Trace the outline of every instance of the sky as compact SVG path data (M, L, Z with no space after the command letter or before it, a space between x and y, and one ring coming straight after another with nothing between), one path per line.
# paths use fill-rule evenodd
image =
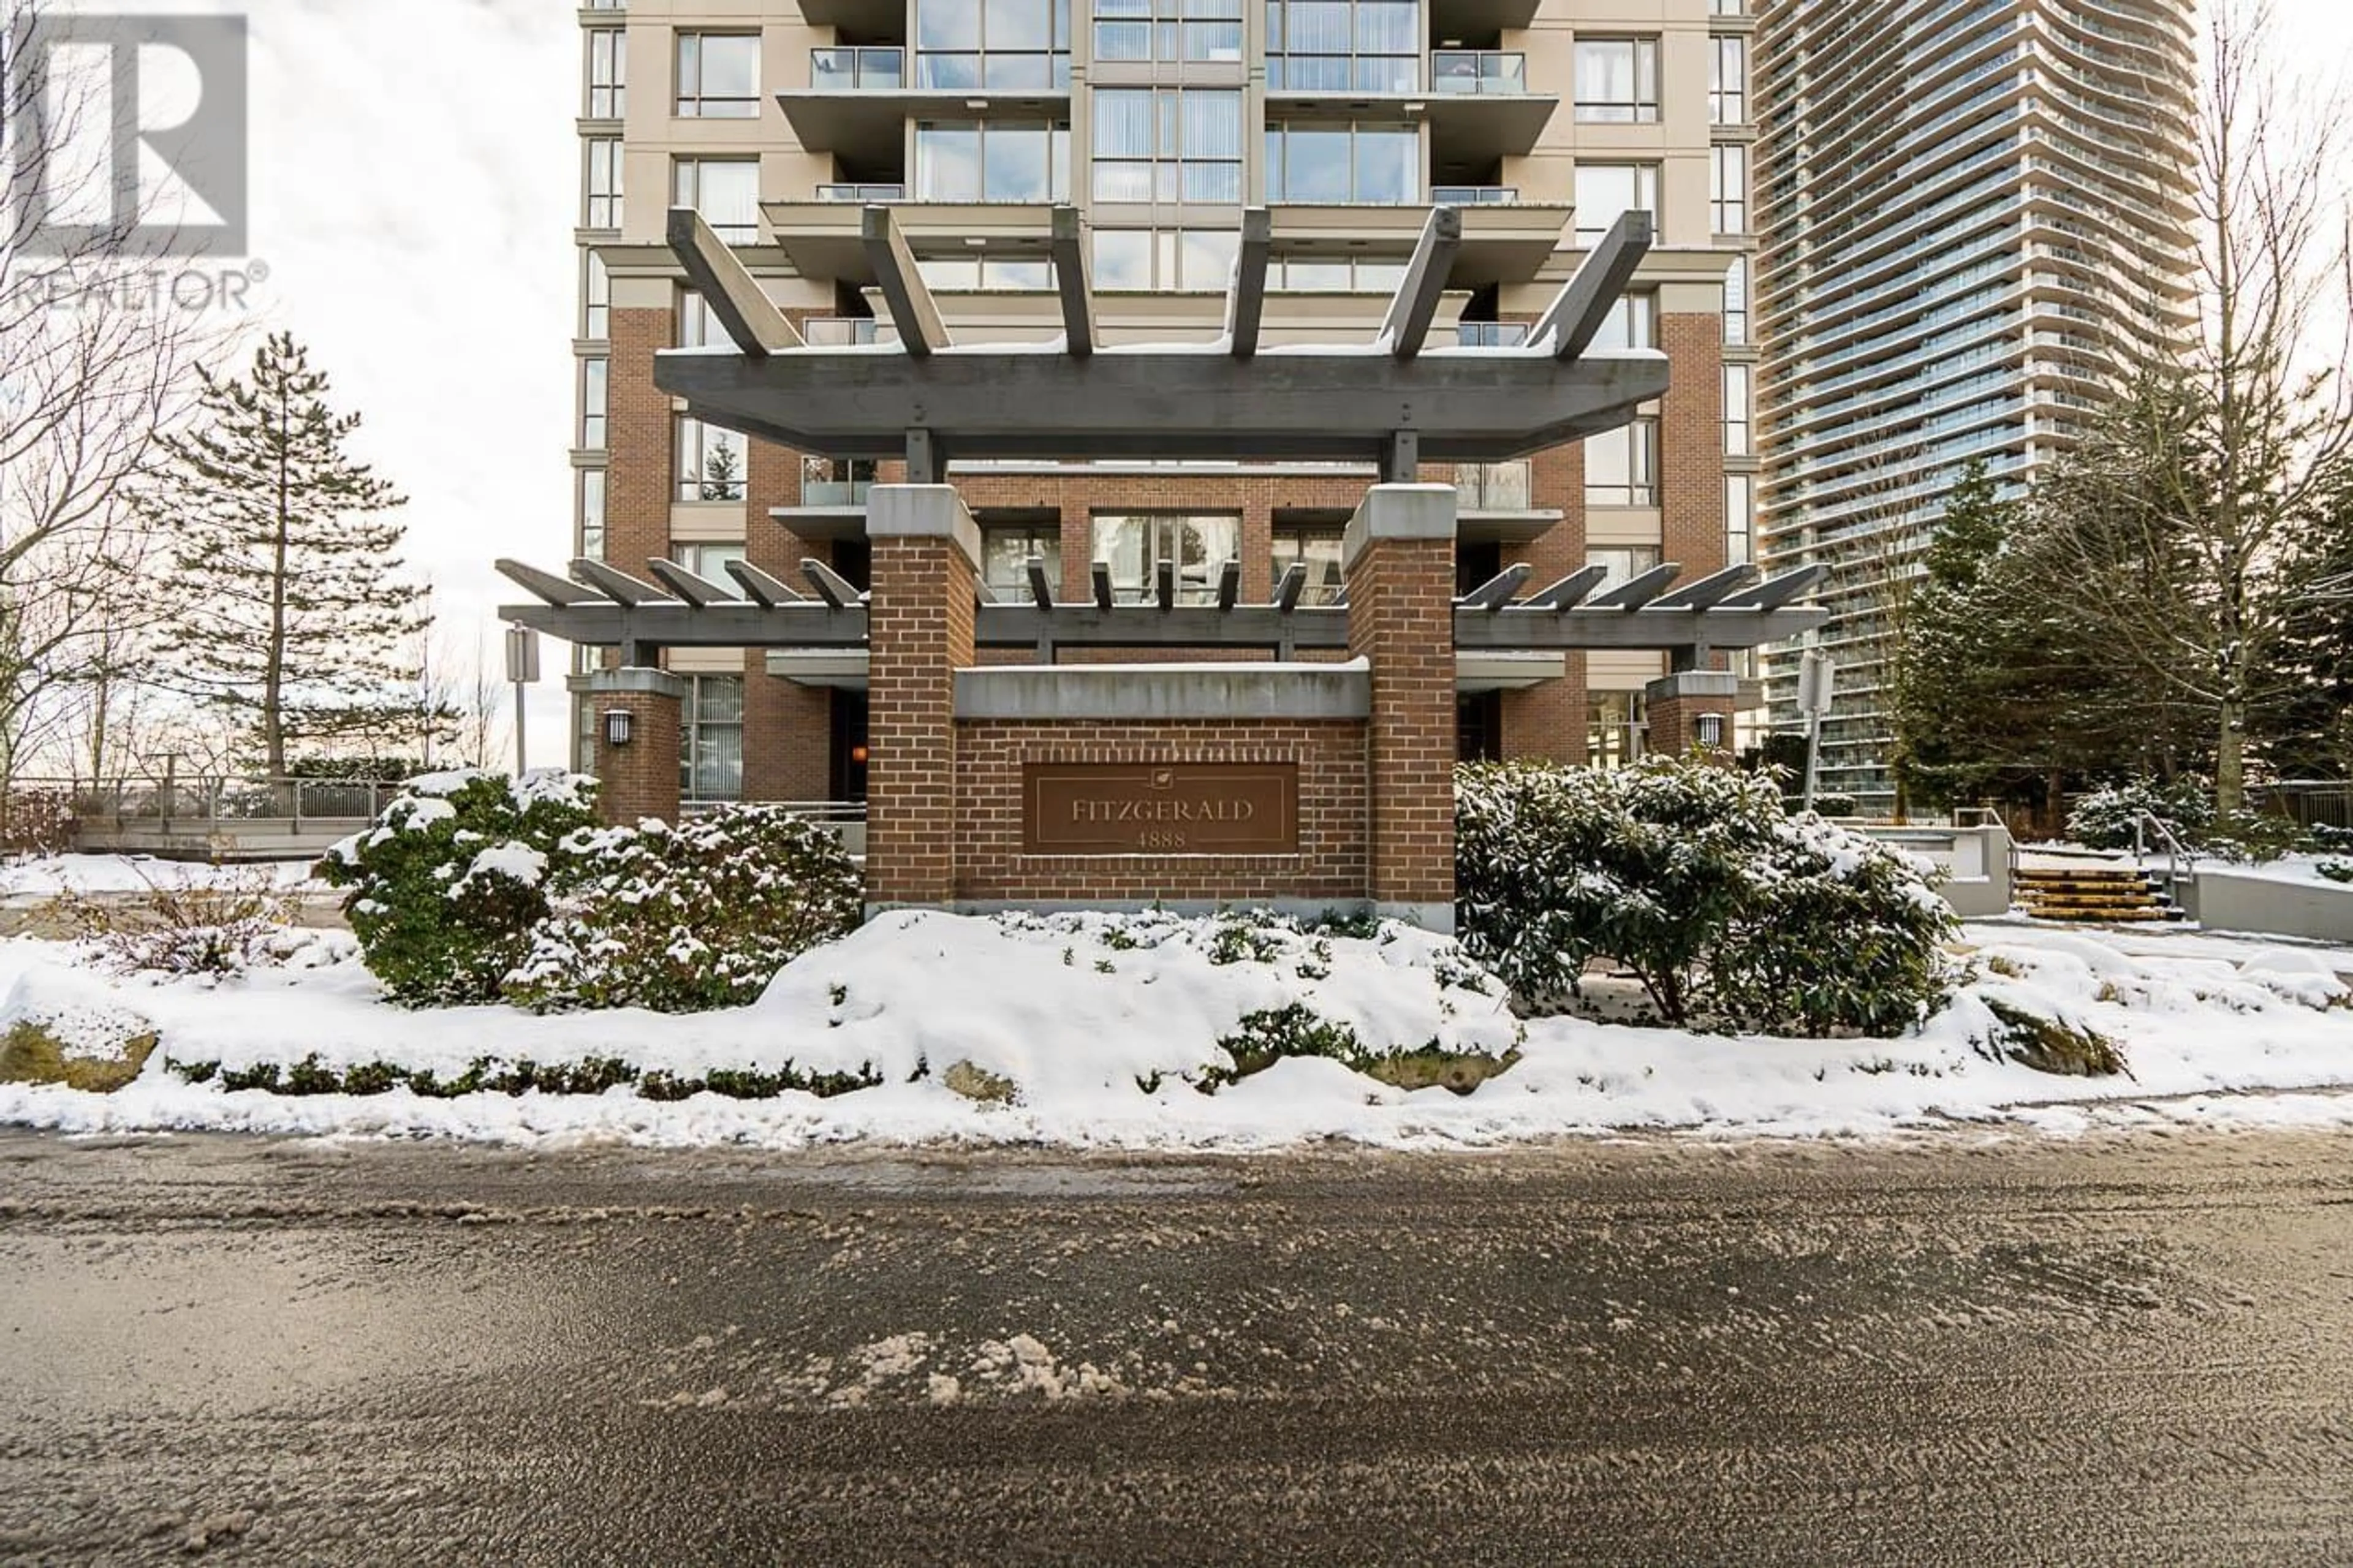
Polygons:
M243 13L251 26L250 256L268 274L249 293L254 331L291 330L332 378L338 404L364 416L353 448L406 493L410 565L431 578L448 634L498 659L496 604L520 596L491 570L501 554L556 566L570 553L572 498L568 458L577 263L571 238L577 205L578 11L554 0L143 0L138 12ZM2346 0L2275 0L2278 22L2296 58L2332 61L2353 58L2353 4ZM534 765L565 759L564 650L550 643L529 726Z

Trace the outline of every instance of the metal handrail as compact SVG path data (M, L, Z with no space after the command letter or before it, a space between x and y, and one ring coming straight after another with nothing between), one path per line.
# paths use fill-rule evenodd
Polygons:
M2136 860L2145 858L2148 830L2152 829L2166 847L2168 860L2167 884L2169 896L2178 896L2180 885L2181 863L2186 861L2194 873L2195 858L2163 821L2146 809L2136 813L2134 826Z

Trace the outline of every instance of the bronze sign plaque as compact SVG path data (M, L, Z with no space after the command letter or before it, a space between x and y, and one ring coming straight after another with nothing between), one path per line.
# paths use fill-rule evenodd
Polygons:
M1023 768L1024 848L1028 853L1054 855L1293 854L1299 848L1297 763L1293 763L1238 764L1137 764L1029 763Z

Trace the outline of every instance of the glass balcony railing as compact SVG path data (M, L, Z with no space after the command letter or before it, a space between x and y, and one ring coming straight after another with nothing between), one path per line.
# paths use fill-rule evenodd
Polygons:
M815 187L815 199L824 203L866 204L900 202L905 199L905 185L899 184L821 184Z
M806 339L811 346L842 346L896 342L896 330L892 326L871 318L818 318L807 321L804 328Z
M1457 345L1462 347L1493 347L1517 346L1527 342L1528 324L1518 322L1492 322L1464 321L1457 323Z
M1520 200L1518 187L1501 185L1438 185L1431 187L1430 199L1434 205L1455 205L1516 204Z
M810 87L819 90L896 90L904 85L904 48L899 47L820 47L810 51Z
M872 480L805 480L802 487L801 504L807 507L853 507L866 505Z
M1436 50L1431 55L1432 90L1443 94L1524 94L1527 91L1525 71L1525 55L1515 52L1468 50Z
M1457 464L1454 481L1459 496L1459 505L1466 509L1498 510L1524 510L1532 508L1531 464L1525 460L1481 465Z

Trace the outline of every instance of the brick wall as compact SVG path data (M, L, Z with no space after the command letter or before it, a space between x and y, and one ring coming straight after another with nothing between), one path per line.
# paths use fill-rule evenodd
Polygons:
M765 649L752 648L744 652L744 795L747 799L816 801L829 798L831 693L767 675ZM786 582L799 584L801 560L811 557L831 564L830 543L802 539L768 517L771 508L800 504L800 455L770 443L754 441L750 446L747 482L747 561Z
M618 568L642 576L647 559L669 556L672 469L672 401L653 385L653 361L656 351L670 346L675 327L670 311L633 308L611 311L607 442L610 458L607 499L607 557Z
M648 816L674 824L680 816L681 700L675 695L644 691L605 691L586 696L596 716L596 756L600 815L607 824L629 825ZM606 740L606 713L624 709L632 714L631 740L626 746L613 747Z
M1522 691L1504 693L1501 707L1502 750L1505 758L1582 761L1586 754L1587 701L1584 659L1580 654L1567 658L1567 678ZM1534 544L1504 547L1504 564L1525 561L1534 569L1527 591L1533 592L1584 567L1587 558L1583 447L1570 445L1539 453L1532 462L1531 505L1562 510L1564 521Z
M957 812L956 898L970 900L1297 900L1354 901L1366 897L1366 726L1355 721L1275 721L1049 722L987 721L960 724L955 750ZM1021 783L1023 765L1034 763L1212 763L1294 762L1298 767L1301 853L1290 856L1039 856L1023 854Z
M954 670L973 661L975 567L954 540L933 537L892 537L873 540L871 562L869 804L867 895L870 903L946 903L955 892L955 811Z
M1695 580L1725 565L1722 395L1721 317L1715 314L1679 313L1662 316L1659 342L1672 358L1672 387L1662 402L1660 433L1663 559L1684 563L1684 582Z
M1376 539L1365 548L1347 575L1350 652L1371 666L1372 712L1367 748L1371 800L1370 895L1382 904L1452 905L1454 898L1453 769L1458 743L1454 649L1451 626L1455 563L1453 544L1448 540Z

